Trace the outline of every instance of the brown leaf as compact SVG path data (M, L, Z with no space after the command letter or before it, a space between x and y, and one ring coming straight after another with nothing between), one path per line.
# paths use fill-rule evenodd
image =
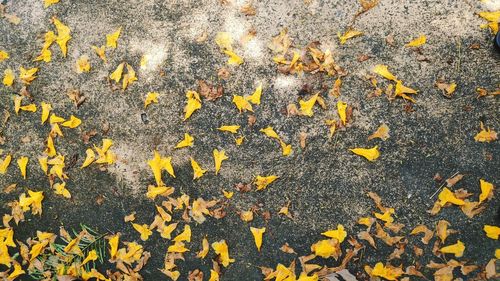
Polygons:
M366 231L363 231L358 233L357 237L360 239L368 241L371 246L376 249L377 248L374 240L372 236Z
M91 131L84 132L82 135L82 139L85 144L87 144L91 141L89 140L94 137L97 133L97 131L95 130L89 130Z
M290 247L288 243L286 243L279 249L282 251L286 253L292 254L296 254L296 253L292 247Z
M256 120L256 116L252 114L251 113L248 117L247 122L248 122L248 126L252 127L255 124Z
M423 254L423 249L418 247L414 245L413 248L413 250L416 256L422 256Z
M132 213L124 217L124 222L133 222L135 220L135 216L136 212L132 212Z
M215 218L216 219L221 219L225 217L227 213L226 212L224 209L224 207L219 207L221 208L215 208L217 209L210 210L211 216Z
M239 192L246 193L244 192L249 192L253 189L252 188L251 184L239 183L235 185L235 187Z
M3 192L8 194L9 193L15 190L17 186L17 184L13 183L15 184L11 184L7 186L3 189Z
M461 174L459 174L455 176L446 180L447 187L451 188L452 187L457 183L463 178L463 175Z
M21 22L21 20L17 15L13 14L4 14L4 16L7 20L9 22L12 24L17 25Z
M391 46L394 46L395 44L394 36L391 34L389 35L385 38L386 43Z
M67 95L73 102L75 106L76 107L78 108L86 99L80 92L79 90L73 89L68 92Z
M426 246L432 238L434 234L434 232L429 229L424 225L419 225L415 227L410 234L413 235L419 234L420 233L424 233L424 235L421 240Z
M102 122L101 127L102 132L105 136L110 130L110 124L109 122L105 120L105 121Z
M299 134L299 138L300 146L303 150L306 146L307 133L304 132L300 132Z
M469 48L475 50L481 49L479 48L481 47L479 43L474 43L472 44L471 44Z
M205 41L206 41L207 37L208 39L208 34L206 30L204 31L196 38L196 42L201 43Z
M396 248L395 248L393 252L390 255L388 259L388 261L395 259L401 259L401 255L405 252L405 244L401 244Z
M243 5L240 9L240 12L247 16L255 16L256 14L256 9L250 4L245 4L247 5Z
M223 68L219 69L219 70L217 74L220 80L221 79L225 80L229 79L230 75L230 73L226 68Z
M188 281L202 281L203 279L203 272L198 269L193 270L195 271L190 271L188 275Z
M497 276L496 269L496 259L491 259L488 263L485 268L486 278L488 278L489 279Z
M357 61L359 62L363 62L369 60L371 57L372 59L372 56L364 54L363 54L359 56L358 55Z
M204 81L199 79L198 84L198 93L206 98L206 100L210 101L215 100L219 98L223 95L223 88L221 85L217 86L215 86Z
M425 277L421 272L417 270L415 266L408 266L406 269L405 274L408 275L417 276L421 277L425 279Z

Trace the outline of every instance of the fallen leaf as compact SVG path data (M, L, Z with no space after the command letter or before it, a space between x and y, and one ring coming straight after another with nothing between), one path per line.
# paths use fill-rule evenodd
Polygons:
M352 152L356 154L364 157L368 160L371 161L375 161L380 155L380 153L378 149L378 146L373 146L375 147L367 149L365 148L360 148L348 149Z
M177 149L187 147L192 147L194 143L194 137L187 133L184 134L184 139L179 142L175 147Z
M158 103L158 98L159 94L156 92L148 92L145 99L144 104L144 108L146 108L152 103Z
M405 47L419 47L425 44L426 42L426 36L424 35L420 35L419 37L414 39L405 45Z
M371 135L368 137L368 141L369 140L376 138L379 138L385 141L390 137L389 132L390 130L388 126L384 123Z
M268 176L257 176L254 181L254 183L256 186L257 190L261 190L265 189L268 185L272 183L277 179L279 178L279 177L275 175L272 175Z
M190 158L191 164L193 171L193 180L195 180L203 176L206 171L207 170L202 169L196 161L192 158Z
M495 240L499 240L498 239L500 235L500 227L496 226L488 225L484 225L483 229L486 234L487 237Z
M363 33L359 31L353 30L350 29L343 34L342 35L339 31L337 34L338 37L340 41L340 44L344 44L346 43L348 39L354 38L354 37L362 35Z
M479 196L479 203L480 203L488 199L488 200L492 198L493 194L494 188L493 184L486 181L482 179L480 179L480 185L481 193Z
M250 227L251 232L254 238L255 244L257 248L258 252L259 250L259 253L262 245L263 234L264 234L266 230L265 226L264 228L258 228Z
M389 66L380 64L378 65L377 65L371 70L375 73L389 80L396 81L397 81L397 77L392 74L388 69L388 67Z
M215 174L217 175L221 167L222 161L226 160L229 158L225 155L225 151L223 150L220 151L216 149L214 149L213 152L214 161L215 169Z
M440 248L439 251L442 253L454 254L456 258L457 257L461 257L462 256L465 249L465 246L459 239L456 244L451 245Z
M117 47L117 42L119 38L121 33L122 27L119 27L115 32L106 35L106 47L115 48Z
M480 124L481 131L474 137L475 141L480 142L489 142L497 140L497 133L489 128L485 128L484 124L481 121Z
M224 125L218 128L217 129L221 131L232 132L230 133L236 134L240 127L239 125Z

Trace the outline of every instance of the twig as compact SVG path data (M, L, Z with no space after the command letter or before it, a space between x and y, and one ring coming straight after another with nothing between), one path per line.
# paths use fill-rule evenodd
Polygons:
M428 198L431 199L445 186L446 180L443 180L443 181L439 188ZM458 176L459 171L456 172L451 176L446 179L450 179L456 176L457 174Z

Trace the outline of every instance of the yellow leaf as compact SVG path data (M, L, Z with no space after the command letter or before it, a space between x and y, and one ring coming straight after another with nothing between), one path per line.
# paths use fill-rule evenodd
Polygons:
M50 135L47 139L47 144L45 152L48 156L52 157L56 155L57 154L56 151L53 141L52 137Z
M193 137L187 133L184 134L184 139L178 143L178 144L174 147L178 149L181 148L188 147L192 147L194 142L194 137Z
M118 250L119 240L119 234L116 234L110 238L108 242L110 247L110 253L111 259L114 259L116 256Z
M244 63L244 60L235 53L232 51L228 50L224 50L224 53L229 56L227 63L229 65L240 65Z
M225 198L230 199L233 197L234 193L234 192L229 191L231 192L229 192L225 190L222 190L223 194Z
M48 8L50 6L54 4L59 3L60 0L44 0L44 8Z
M56 42L59 46L62 52L64 57L66 57L67 53L67 43L71 38L70 32L70 28L60 22L57 18L53 17L52 19L57 31L57 35Z
M140 237L142 241L146 241L152 233L152 232L147 224L140 225L135 223L132 223L133 228L138 232L139 232L141 236Z
M271 138L275 139L279 141L280 139L280 137L278 135L271 126L269 126L267 127L262 129L259 131L263 133L267 136Z
M365 148L358 148L350 149L350 151L360 156L362 156L366 158L367 160L371 161L375 161L380 155L380 153L378 149L378 146L373 146L375 147L367 149Z
M496 11L490 11L492 12L484 11L479 13L479 16L490 22L499 22L500 20L500 10Z
M398 278L402 275L403 271L399 268L395 268L387 266L384 266L384 264L380 262L378 262L373 269L370 274L372 276L376 276L384 278L388 280L392 280L393 281L398 280Z
M257 190L261 190L265 189L268 185L272 183L277 179L279 178L279 177L275 175L272 175L268 176L257 176L254 181L254 183L256 186Z
M114 72L110 74L109 78L117 83L119 82L122 76L123 71L125 64L126 63L122 63L118 65L118 66Z
M173 168L171 164L171 157L161 157L161 155L156 151L154 151L154 155L153 159L149 160L147 162L151 169L155 178L155 179L157 186L162 186L163 184L161 177L161 172L162 170L166 170L171 176L175 178L175 174Z
M35 104L30 104L28 105L20 106L19 109L23 111L36 112L37 108Z
M236 106L240 113L247 110L253 112L252 106L244 97L237 95L233 95L233 99L232 101Z
M465 246L459 239L456 244L451 245L440 248L439 251L442 253L454 254L457 258L462 256L465 249Z
M47 63L51 62L51 57L52 53L49 49L45 48L43 48L40 53L34 60L35 61L43 61Z
M389 66L380 64L378 65L377 65L371 70L375 73L389 80L396 81L397 81L397 77L392 74L388 69L388 67Z
M57 114L52 113L50 117L49 122L50 124L61 123L65 121L65 119L56 115Z
M174 188L172 187L161 186L157 186L149 185L148 188L148 190L146 194L146 197L152 200L153 200L158 196L167 196L173 193L174 192Z
M393 220L395 219L391 216L394 212L394 209L390 208L382 214L376 212L374 213L375 217L387 223L386 225L388 225L395 221Z
M209 242L206 236L205 236L202 241L202 249L201 251L197 253L197 257L202 259L205 258L209 251L209 246L210 248Z
M396 83L395 91L395 95L401 97L414 103L416 102L415 100L407 95L405 94L417 94L417 91L411 88L407 87L403 85L401 80L398 80Z
M98 256L96 250L93 250L89 251L89 252L87 256L82 262L80 266L82 266L91 261L93 261L97 260Z
M185 114L184 121L187 120L191 116L193 112L201 108L202 106L201 100L199 95L197 92L193 91L187 91L186 95L187 99L187 103L184 109Z
M5 174L11 162L12 157L9 153L0 163L0 172L1 174Z
M81 168L84 168L88 166L94 162L95 158L95 154L93 150L89 148L89 149L86 150L86 157L83 164L82 164Z
M19 276L23 274L25 274L25 272L20 265L16 262L15 264L14 262L14 269L9 275L7 278L7 280L14 280Z
M311 251L316 255L325 258L327 258L340 255L340 250L338 241L334 239L324 239L326 240L321 240L311 246Z
M259 83L259 85L256 89L253 94L249 96L245 96L245 99L251 103L256 105L260 105L262 92L262 83Z
M47 120L49 116L50 112L52 109L52 108L51 104L43 102L41 104L42 110L41 119L41 123L44 124Z
M339 32L338 31L337 35L339 39L341 44L345 44L347 41L347 40L357 36L359 36L363 34L362 32L354 30L347 30L343 35Z
M259 253L262 245L263 234L264 234L266 230L265 226L264 228L258 228L250 227L250 230L254 238L255 244L257 248L258 252L259 250Z
M347 236L347 232L345 230L343 225L339 224L338 224L336 230L331 230L321 233L323 235L330 238L334 238L338 240L339 243L342 243L346 237Z
M94 46L92 46L92 48L99 57L100 58L101 58L106 64L107 60L105 52L105 47L104 45L100 47Z
M172 223L167 226L163 226L160 232L161 237L167 239L171 239L171 234L176 228L178 223Z
M215 168L215 174L217 175L221 167L222 161L226 160L229 158L225 155L225 151L224 150L218 151L216 148L215 150L214 148L213 153Z
M0 50L0 62L1 62L9 58L10 57L8 53L2 50Z
M27 158L29 157L23 156L17 160L17 163L19 167L21 174L22 175L25 180L26 178L26 170L29 159Z
M15 77L13 72L10 68L6 68L4 72L3 83L5 86L9 86L9 87L13 85L14 79Z
M184 242L182 241L190 242L191 240L191 230L190 226L186 224L184 227L184 228L183 232L182 232L173 239L174 242Z
M55 191L56 194L61 195L66 198L71 198L71 195L68 189L66 189L66 183L64 182L62 183L55 183L53 187Z
M106 47L115 48L117 47L117 42L120 36L120 35L122 28L123 27L119 27L115 32L106 35Z
M500 235L500 227L488 225L484 225L483 229L485 232L487 237L495 240L499 240L498 239Z
M217 281L221 280L219 278L219 273L216 271L211 269L210 272L210 277L208 281Z
M42 52L43 54L43 50L48 50L51 45L55 42L56 42L57 38L56 34L52 31L49 31L45 33L44 38L44 44L42 48Z
M183 253L188 251L190 250L186 248L184 243L180 242L176 242L175 244L168 247L167 252L176 253Z
M313 110L312 110L318 98L319 93L318 93L314 95L307 101L301 100L299 101L301 112L303 115L311 117L314 113Z
M253 213L250 209L249 211L242 211L240 214L240 218L245 222L249 222L253 220Z
M385 141L386 140L390 137L389 134L389 128L386 124L382 124L373 134L368 137L368 141L369 140L376 138L379 138Z
M19 79L25 84L29 85L33 80L37 78L35 75L37 73L38 69L39 68L36 68L26 69L21 66L20 65L20 70Z
M39 157L38 159L40 167L41 167L42 171L46 174L48 173L48 158L46 157Z
M347 115L346 111L347 107L347 103L343 102L339 100L337 103L337 110L339 117L340 118L343 125L345 125L347 120Z
M494 188L493 184L486 181L482 179L480 179L480 185L481 193L479 197L479 201L480 203L484 201L490 197L490 193L492 195Z
M496 140L497 140L497 133L489 128L485 128L484 124L482 122L480 123L481 131L474 137L475 141L480 142L490 142Z
M146 96L146 98L144 104L144 108L146 108L152 103L158 103L158 98L159 94L156 92L148 92Z
M235 139L235 141L236 145L239 146L243 143L245 137L243 136L241 136Z
M122 89L124 90L134 82L137 81L136 73L135 72L131 65L127 64L126 66L127 68L127 75L126 73L123 77L122 84Z
M219 126L218 130L223 131L232 132L230 133L236 134L238 130L241 127L238 125L224 125L220 127Z
M69 120L66 121L61 124L62 126L70 128L74 128L78 127L81 123L81 120L78 118L72 115L71 115Z
M76 62L76 72L78 73L89 72L91 67L90 65L89 58L85 55L83 55L78 58Z
M215 242L211 244L212 247L217 255L219 255L220 259L221 262L224 267L226 267L231 263L235 261L235 260L230 258L229 255L228 246L225 240L220 240L222 241Z
M289 144L287 144L281 140L279 140L281 148L282 148L282 154L283 156L287 156L291 154L292 150L292 146Z
M233 40L231 34L227 32L218 32L216 35L215 40L216 44L220 47L222 51L227 50L232 51L232 46Z
M418 38L414 39L405 45L405 47L418 47L425 44L426 42L426 36L424 35L420 35Z
M450 203L457 205L464 205L465 203L464 201L456 197L455 196L453 192L448 189L449 188L444 187L442 191L440 193L438 197L440 206L443 206L449 202Z
M207 170L202 169L196 161L192 158L190 158L191 164L193 171L193 180L195 180L203 176L206 171Z

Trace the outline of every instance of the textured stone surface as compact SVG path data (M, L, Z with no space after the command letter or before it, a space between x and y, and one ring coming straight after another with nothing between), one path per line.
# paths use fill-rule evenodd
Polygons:
M255 1L257 16L244 16L239 11L240 2L223 6L217 1L93 0L65 1L44 10L41 1L7 1L8 11L18 15L23 21L15 27L0 19L0 49L8 50L12 58L0 64L0 69L40 66L39 76L28 88L36 102L51 102L55 112L63 116L76 115L84 121L77 130L65 130L65 137L57 141L58 151L70 158L78 155L77 165L67 171L70 177L67 185L73 196L71 200L61 199L50 190L47 180L35 162L42 153L49 127L40 125L39 113L14 115L12 95L20 90L19 83L12 89L0 88L0 110L8 110L13 116L0 130L6 141L0 148L17 156L25 155L31 158L28 180L22 180L14 162L8 174L0 177L0 187L17 181L18 189L13 193L0 195L2 205L18 197L24 188L44 190L46 195L42 217L31 217L15 229L19 240L32 236L37 229L57 232L59 226L76 227L81 223L106 231L123 233L124 240L139 240L139 235L122 217L136 210L137 223L150 223L155 215L154 204L144 196L148 185L154 182L146 163L155 148L164 155L172 156L177 179L167 178L166 183L176 188L176 196L185 193L194 198L221 198L221 189L233 190L235 183L252 181L255 175L277 174L281 178L262 192L238 193L231 199L227 217L221 220L209 219L202 225L192 223L193 239L186 261L177 263L184 277L190 269L200 268L208 275L211 259L201 260L195 258L204 234L212 241L226 239L235 262L223 272L223 280L260 280L259 266L275 267L278 262L289 264L296 256L281 252L279 248L287 241L301 256L310 253L310 245L321 238L320 233L341 223L351 236L361 230L355 220L376 210L366 191L378 192L385 204L396 209L396 221L406 224L405 233L421 222L431 227L440 219L447 219L458 232L451 240L461 239L468 246L464 257L482 265L493 256L495 243L483 235L482 224L498 224L496 197L481 215L469 220L458 208L446 208L433 218L426 214L437 198L429 199L438 186L432 179L437 172L445 178L458 171L466 176L458 185L478 195L480 177L498 185L498 142L487 144L474 142L473 136L479 131L479 120L499 131L498 100L493 97L477 99L475 89L480 86L492 90L500 84L499 54L491 47L492 35L478 27L484 21L474 14L481 10L474 1L384 1L352 23L352 18L359 8L357 1L314 1L307 5L302 1ZM325 119L337 118L334 97L324 94L329 109L316 108L314 118L286 117L286 105L298 101L300 88L307 84L318 90L333 85L334 78L321 75L290 76L278 73L266 44L286 26L295 46L300 48L312 41L320 41L323 49L331 48L337 63L349 71L343 81L341 98L354 108L352 123L329 140ZM197 88L196 80L217 81L217 72L227 61L213 40L217 32L228 31L239 37L252 28L256 30L256 38L250 45L236 47L246 63L238 67L228 67L232 77L222 82L226 95L214 102L203 101L203 107L186 122L182 122L186 91ZM387 64L408 86L420 90L412 112L406 112L402 100L388 101L384 96L369 99L370 85L363 77L378 63ZM112 138L119 161L105 172L94 166L82 170L78 168L86 153L80 134L91 129L100 131L91 142L99 145L103 137ZM32 62L41 48L44 32L53 28L49 19L55 15L72 30L67 59L56 48L50 64ZM147 71L138 71L138 81L125 91L113 91L107 77L121 61L130 62L137 70L142 54L153 55L157 66ZM256 124L252 127L247 125L248 114L240 114L231 102L232 94L250 94L261 81L264 88L261 106L255 106ZM158 280L168 242L155 233L144 245L154 256L142 272L146 280ZM117 49L108 54L108 64L103 64L89 47L105 44L105 35L123 26ZM383 259L393 251L380 242L378 251L368 246L360 261L349 264L353 272L362 273L363 266ZM291 156L284 158L278 145L258 131L269 124L295 149ZM251 224L243 223L235 212L256 205L273 213L267 224L259 215ZM372 163L350 153L347 148L375 146L381 146L381 158ZM240 124L247 140L238 148L231 135L215 130L223 124ZM417 53L402 46L421 34L427 34L428 43L421 49L429 62L417 61ZM445 98L433 84L440 77L459 84L452 99ZM229 157L217 177L213 174L213 148L225 149ZM267 230L260 255L255 249L249 226L265 226ZM365 34L339 46L337 34L351 25ZM78 75L74 71L75 59L85 54L91 58L91 73ZM383 122L389 125L391 138L385 142L366 139ZM193 183L189 156L211 171ZM79 89L88 100L76 109L65 94L72 89ZM194 147L178 150L173 149L186 131L196 138ZM148 90L160 92L159 102L144 110L143 101ZM289 201L294 220L277 215L277 211ZM306 149L299 148L299 132L308 133ZM425 265L432 257L430 244L420 261ZM100 130L102 122L110 122L110 132L104 136ZM391 47L384 40L389 34L395 38L395 46ZM359 63L357 57L363 53L374 57ZM205 31L208 39L201 43L195 41ZM406 254L402 263L409 266L413 258ZM421 244L418 237L410 237L410 244ZM148 116L147 125L140 119L143 112ZM99 196L105 197L103 205L95 203ZM469 47L478 42L482 48L474 50ZM26 136L32 137L29 143L19 141ZM326 265L339 264L330 259ZM4 205L1 211L10 212Z

